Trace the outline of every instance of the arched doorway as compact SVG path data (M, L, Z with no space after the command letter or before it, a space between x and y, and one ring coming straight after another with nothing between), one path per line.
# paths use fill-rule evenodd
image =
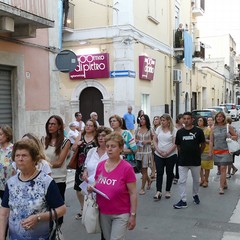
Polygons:
M81 93L79 97L79 110L82 114L84 123L85 122L90 118L90 113L92 112L96 112L98 115L98 121L100 125L104 125L104 118L103 105L102 101L103 97L102 93L96 88L94 87L86 87Z

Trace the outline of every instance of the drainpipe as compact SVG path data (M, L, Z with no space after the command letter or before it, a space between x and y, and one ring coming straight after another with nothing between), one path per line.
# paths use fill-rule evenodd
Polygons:
M59 41L58 45L60 50L62 49L62 37L63 21L63 0L59 0L58 3L58 11L59 15L58 19L59 19L58 23L59 35Z

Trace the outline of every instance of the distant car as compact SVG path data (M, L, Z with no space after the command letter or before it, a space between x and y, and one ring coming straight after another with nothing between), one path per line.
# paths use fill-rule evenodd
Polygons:
M228 107L222 106L212 106L214 107L210 107L206 109L213 109L217 111L218 112L225 112L223 113L227 116L225 117L231 117L230 111L226 108Z
M236 105L238 111L239 117L240 120L240 105Z
M233 103L226 103L224 104L220 104L220 106L226 106L228 110L229 112L230 110L231 118L234 119L236 121L240 120L239 119L239 115L236 105Z
M193 124L196 125L197 125L197 121L198 117L205 117L206 119L210 117L212 117L214 119L217 112L215 109L204 109L202 110L193 110L192 112L192 116L194 119Z

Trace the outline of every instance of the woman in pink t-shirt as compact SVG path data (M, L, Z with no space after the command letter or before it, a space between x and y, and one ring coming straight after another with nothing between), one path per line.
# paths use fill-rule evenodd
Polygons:
M97 194L97 202L99 206L100 216L100 222L104 237L106 240L117 239L124 239L126 234L127 228L130 230L134 229L136 222L137 198L136 177L133 168L128 162L121 159L120 155L123 150L124 145L124 141L122 137L119 133L113 132L105 137L106 147L109 158L106 160L99 163L97 167L95 178L95 187L99 190L107 195L109 199L106 198L99 194Z

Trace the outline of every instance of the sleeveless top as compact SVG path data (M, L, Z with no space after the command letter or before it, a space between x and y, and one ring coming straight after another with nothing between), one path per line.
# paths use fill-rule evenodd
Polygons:
M227 150L228 152L228 148L226 140L227 136L227 129L226 125L221 126L215 125L213 129L214 142L213 147L214 150ZM214 164L217 165L227 165L231 163L232 163L232 156L227 152L223 153L215 153L213 157L214 157Z
M56 168L52 168L52 172L51 176L55 181L56 183L65 182L66 182L67 172L67 168L66 159L65 159L62 164L61 167ZM46 150L45 148L45 153L47 157L50 164L58 159L59 155L58 157L55 153L55 146L50 146L50 144ZM61 149L62 148L63 149L69 139L65 138L64 138Z

